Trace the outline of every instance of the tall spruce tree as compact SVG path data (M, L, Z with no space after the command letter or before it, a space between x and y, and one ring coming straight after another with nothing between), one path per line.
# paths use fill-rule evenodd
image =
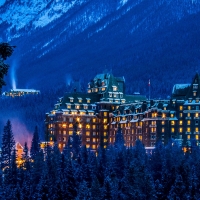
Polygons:
M80 152L81 142L80 136L78 134L77 127L78 123L76 122L73 126L73 134L70 138L69 136L68 143L68 147L70 150L72 154L72 156L74 159L78 157L76 156L78 156Z
M12 126L10 121L9 119L4 127L4 129L2 139L2 146L1 163L1 167L2 169L6 167L6 168L11 166L11 162L12 154L15 148L15 143L14 136L12 130Z
M37 154L38 154L40 150L39 143L40 143L38 131L38 127L36 125L34 132L32 141L30 153L33 160Z
M124 139L121 127L120 128L120 124L119 123L118 128L117 133L116 133L114 146L118 149L122 149L124 146L124 141L125 143Z

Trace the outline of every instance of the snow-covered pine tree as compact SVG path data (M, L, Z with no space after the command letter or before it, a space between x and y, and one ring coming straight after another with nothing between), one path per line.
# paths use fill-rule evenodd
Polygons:
M71 154L72 152L71 156L73 157L73 159L77 158L80 152L81 142L80 136L78 135L77 126L77 121L73 126L73 135L68 138L68 149L69 147Z
M125 143L124 138L121 127L120 128L120 124L119 123L117 132L115 136L115 141L114 146L118 149L122 149L124 146L124 141Z
M36 125L34 132L32 142L30 152L32 160L33 159L34 159L37 153L39 153L40 149L39 145L40 141L38 132L38 128Z
M12 126L10 121L9 119L4 127L4 129L2 139L2 145L1 162L1 169L3 169L11 166L11 160L13 151L15 148L15 143L14 136L12 130Z

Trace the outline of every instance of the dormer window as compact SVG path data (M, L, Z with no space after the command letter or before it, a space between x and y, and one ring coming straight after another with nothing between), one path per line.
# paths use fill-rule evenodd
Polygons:
M86 97L87 103L90 103L91 99L87 98Z
M193 84L193 89L198 89L198 84Z
M166 114L164 113L162 113L162 118L166 118Z
M122 98L121 103L125 103L125 99L123 99Z
M67 104L67 108L70 109L71 109L71 104Z
M117 91L117 86L111 86L113 87L113 91Z
M80 109L80 105L79 104L75 104L75 108L78 109Z
M192 101L191 97L188 101L190 104Z
M73 103L74 99L73 97L69 97L71 103L72 101Z
M84 104L84 109L87 110L88 109L88 105Z
M82 98L78 98L78 102L81 103L82 103Z
M173 118L174 116L173 112L171 115L170 113L170 117Z
M113 97L116 98L117 96L116 92L114 95L113 93Z

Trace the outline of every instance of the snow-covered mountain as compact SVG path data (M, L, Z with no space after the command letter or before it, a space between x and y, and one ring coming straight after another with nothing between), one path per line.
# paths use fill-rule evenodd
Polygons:
M46 87L61 83L69 75L76 79L81 78L86 81L96 73L98 73L105 69L112 69L115 74L127 77L128 82L135 78L134 83L128 87L130 92L137 90L146 93L145 81L151 78L156 78L154 91L162 93L169 92L173 83L170 71L176 67L177 71L174 72L174 80L180 81L187 80L186 72L191 68L194 70L198 69L199 61L199 48L197 48L200 41L198 36L200 29L198 25L200 6L200 1L196 0L84 0L37 0L33 1L23 0L7 0L0 8L0 40L7 41L17 46L15 53L10 61L12 69L18 66L17 72L18 84L21 88L27 85L38 88L38 84ZM165 80L160 83L170 86L165 91L162 86L158 86L157 82L162 76ZM191 73L189 80L195 72ZM183 72L180 73L181 68Z

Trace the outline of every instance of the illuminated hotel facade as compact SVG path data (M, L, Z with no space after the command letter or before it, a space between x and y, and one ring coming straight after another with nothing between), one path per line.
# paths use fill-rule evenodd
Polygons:
M52 141L57 141L61 152L67 144L69 138L73 133L73 126L77 125L77 132L80 136L82 144L89 148L96 150L101 143L105 148L110 144L115 143L115 136L119 126L121 127L124 137L126 146L130 147L135 145L136 140L141 140L145 147L154 147L156 142L159 140L165 145L171 140L177 141L181 145L186 148L190 147L194 144L199 146L200 114L199 103L200 91L200 79L198 74L196 74L191 84L176 84L173 89L171 99L167 100L147 100L144 96L138 95L128 95L124 94L125 82L123 77L119 78L107 73L97 75L88 85L88 94L80 93L75 90L73 93L66 93L55 105L55 109L46 114L45 125L46 123L46 139Z

